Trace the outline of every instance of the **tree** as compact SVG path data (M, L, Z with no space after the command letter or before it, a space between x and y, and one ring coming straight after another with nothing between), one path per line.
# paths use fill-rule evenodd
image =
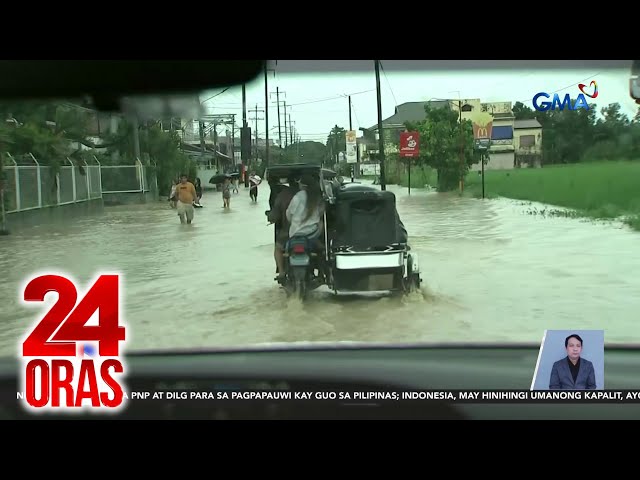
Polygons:
M327 139L327 147L329 159L329 164L338 163L338 152L346 152L346 130L342 127L335 125L331 130L329 135Z
M458 186L458 182L465 177L471 165L480 162L480 152L474 149L474 143L472 123L464 119L460 125L458 113L450 109L440 108L434 108L425 103L425 120L418 122L407 122L405 126L410 131L418 131L420 135L420 156L417 163L435 168L438 175L438 191L448 191L453 190Z
M6 189L6 184L7 180L4 168L5 160L4 154L9 148L11 144L11 139L7 129L6 125L0 125L0 191ZM4 196L4 204L3 206L5 209L9 209L9 198L6 196Z
M0 102L0 115L5 119L16 120L10 123L4 122L0 123L0 152L9 152L15 157L32 153L40 163L51 166L53 175L49 177L54 179L52 188L56 188L55 179L60 167L67 157L81 159L89 151L78 146L74 152L73 143L92 148L106 149L107 155L99 154L102 164L133 164L135 157L134 133L132 123L123 118L119 123L117 131L102 136L103 143L97 145L89 138L97 134L92 124L97 118L98 112L75 104L59 102ZM181 140L176 131L166 133L158 126L156 121L151 120L139 127L140 152L148 154L157 170L157 177L161 192L169 188L171 179L183 171L193 176L197 173L195 165L181 150ZM125 170L121 175L130 175Z
M538 112L535 111L521 102L517 101L513 106L512 111L514 115L516 120L525 119L532 119L536 118Z
M172 179L177 177L180 173L185 173L192 178L196 177L197 171L195 164L180 150L181 140L176 131L163 131L157 124L147 129L146 134L141 137L141 151L147 152L155 167L158 184L163 194L169 190Z
M320 142L312 141L305 141L303 142L297 142L288 146L286 150L285 156L287 163L311 163L320 165L327 159L328 151L327 146Z

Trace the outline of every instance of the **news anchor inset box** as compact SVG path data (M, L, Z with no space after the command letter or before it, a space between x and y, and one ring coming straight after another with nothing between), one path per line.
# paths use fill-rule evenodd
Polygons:
M574 390L591 389L604 390L604 330L546 330L542 340L530 390L553 390L557 389Z

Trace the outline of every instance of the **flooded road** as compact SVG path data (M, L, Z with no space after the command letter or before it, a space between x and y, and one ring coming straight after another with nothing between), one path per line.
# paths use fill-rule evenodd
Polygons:
M106 208L103 215L72 220L63 225L33 227L0 239L0 268L4 275L0 287L0 354L15 354L18 341L39 311L24 308L17 300L25 278L36 271L69 272L84 284L102 269L124 273L124 304L120 307L129 328L128 349L160 347L196 347L301 341L364 341L387 342L445 341L516 341L539 342L545 329L605 329L606 342L640 342L640 235L620 226L563 218L526 215L527 206L511 200L479 200L413 190L410 196L401 187L389 186L398 196L398 208L414 250L420 253L424 292L405 298L336 298L327 290L317 290L304 306L288 300L274 281L273 230L266 226L264 212L268 207L268 187L261 187L258 205L251 204L245 188L231 198L231 211L223 211L220 193L206 192L192 226L181 226L175 212L164 203Z

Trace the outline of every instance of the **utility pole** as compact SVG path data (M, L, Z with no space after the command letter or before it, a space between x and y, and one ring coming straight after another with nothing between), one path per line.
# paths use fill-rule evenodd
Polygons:
M352 114L351 101L351 97L350 95L346 98L348 98L349 121L349 131L353 130L352 129ZM351 176L353 182L353 179L355 175L355 167L353 166L350 168L353 169ZM356 151L357 149L357 142L356 144Z
M460 97L460 91L452 91L450 93L458 93L458 101L457 101L459 113L459 145L460 149L459 158L460 165L459 166L460 171L459 184L459 190L462 195L464 188L464 171L465 173L464 164L464 140L462 118L462 100ZM449 100L450 104L453 103L453 100Z
M250 149L251 142L251 138L246 138L248 133L247 113L246 94L246 84L242 83L242 121L241 142L241 159L242 173L245 187L249 187L248 175L246 171L248 159L247 156L247 149L246 147L248 143Z
M289 121L290 139L290 144L292 144L294 143L293 134L293 130L291 118L291 114L288 114Z
M247 114L246 93L246 84L242 83L242 113L243 127L247 127Z
M277 87L276 90L277 111L278 121L279 146L281 150L282 148L282 140L281 123L280 110L279 91L279 87Z
M281 118L280 109L280 99L279 101L280 94L284 94L286 96L286 92L281 92L279 91L279 87L277 87L275 92L271 92L271 94L275 93L276 97L277 112L278 122L279 145L281 153L281 158L282 156L282 148L283 144L282 139Z
M378 115L379 149L380 175L380 180L381 190L386 191L385 170L384 139L383 131L381 98L380 75L380 61L375 59L376 88L377 92L377 111Z
M460 146L460 184L459 186L460 190L460 194L462 194L464 189L464 145L463 129L462 120L462 110L461 99L458 100L459 116L459 124Z
M269 101L268 86L268 73L267 62L265 62L264 71L264 77L265 101L265 167L269 167L269 133L268 110ZM256 146L257 149L257 143Z
M257 104L256 105L255 109L252 109L252 112L255 112L255 116L252 120L256 121L255 122L255 157L256 161L257 161L259 149L259 145L258 140L259 140L258 131L258 122L259 120L263 120L265 118L258 118L258 112L263 112L264 114L265 110L259 110ZM248 177L246 181L248 184Z
M230 148L232 161L235 169L236 166L235 155L235 122L232 123L231 143Z
M297 163L299 159L299 145L298 136L297 132L295 128L296 121L292 121L290 114L289 117L290 140L290 145L296 145L295 161L292 163Z
M285 151L288 146L287 124L287 112L286 101L283 102L284 109L283 107L284 113L284 135Z
M357 136L356 138L356 162L354 175L357 179L359 176L360 169L359 162L359 149L357 140ZM352 110L351 95L348 96L349 110L349 130L353 130L352 123Z
M218 123L214 120L213 126L211 134L213 141L213 145L214 155L216 168L219 172L220 170L220 163L218 157L218 153L219 149L218 146L217 129ZM224 166L222 170L223 172L224 170Z
M201 151L201 155L204 155L206 150L205 137L205 124L200 118L198 122L199 128L199 135Z

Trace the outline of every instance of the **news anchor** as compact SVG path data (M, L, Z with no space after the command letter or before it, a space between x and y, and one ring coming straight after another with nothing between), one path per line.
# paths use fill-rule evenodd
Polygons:
M572 334L565 339L565 346L567 353L566 357L554 363L551 371L549 389L552 390L560 389L565 390L596 390L595 372L593 363L586 359L581 357L581 353L583 344L582 338L576 334Z

